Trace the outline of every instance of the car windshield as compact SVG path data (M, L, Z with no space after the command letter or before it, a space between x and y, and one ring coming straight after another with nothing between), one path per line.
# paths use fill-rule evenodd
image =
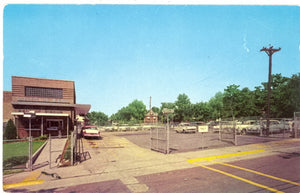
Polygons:
M95 127L87 127L83 129L97 130L97 128Z

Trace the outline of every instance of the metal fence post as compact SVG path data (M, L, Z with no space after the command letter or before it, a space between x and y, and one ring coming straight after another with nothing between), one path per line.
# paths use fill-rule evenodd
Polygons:
M49 133L49 167L51 170L51 133Z
M31 170L32 172L32 136L29 136L29 168L28 166L30 172Z
M153 147L153 140L152 133L153 127L151 127L150 130L150 147L151 151Z
M299 121L296 115L296 112L294 112L294 127L293 125L294 129L293 129L295 134L294 135L295 138L297 138L298 128L298 121Z
M234 143L237 147L238 144L237 143L237 136L236 125L235 121L233 122L234 126Z
M74 159L74 140L73 142L74 138L74 132L75 134L74 130L71 134L71 140L70 138L71 142L71 164L73 167L74 161L73 163Z
M219 140L222 140L221 134L222 124L221 123L222 119L220 117L219 122Z
M170 131L169 124L169 117L167 114L167 154L169 154L169 129Z

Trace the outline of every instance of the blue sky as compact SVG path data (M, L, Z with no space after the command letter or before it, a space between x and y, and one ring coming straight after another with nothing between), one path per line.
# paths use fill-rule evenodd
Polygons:
M219 91L223 91L228 85L237 84L242 88L247 87L252 90L262 82L266 82L268 77L268 57L266 53L259 51L263 47L268 47L271 43L275 48L282 47L281 51L273 54L273 65L272 74L279 73L287 77L300 72L300 7L292 6L238 6L228 5L224 6L194 5L6 5L3 12L3 90L11 90L11 76L20 76L70 80L75 80L77 103L92 105L91 111L101 111L109 115L113 114L136 99L143 101L148 108L150 95L152 98L152 106L160 107L162 102L175 102L179 94L186 93L193 103L206 102Z

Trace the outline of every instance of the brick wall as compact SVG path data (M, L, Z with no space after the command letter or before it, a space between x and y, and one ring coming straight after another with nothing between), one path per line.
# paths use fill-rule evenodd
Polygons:
M3 91L3 122L7 122L9 119L13 119L13 118L11 114L11 113L13 110L13 106L11 105L12 99L12 92L10 91Z
M75 85L74 81L59 80L51 79L34 78L28 77L24 77L12 76L12 100L15 101L26 100L26 101L51 102L61 102L65 103L74 104L76 103L75 92ZM63 89L63 98L61 99L56 99L44 97L26 97L25 94L25 86L37 87L48 88L58 88Z

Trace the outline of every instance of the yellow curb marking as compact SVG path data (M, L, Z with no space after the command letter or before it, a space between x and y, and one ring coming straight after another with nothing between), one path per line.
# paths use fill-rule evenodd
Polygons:
M3 189L7 189L19 187L25 186L34 185L40 184L44 182L43 180L36 180L32 181L26 181L18 183L9 184L5 184L3 185Z
M263 152L266 150L260 149L262 150L257 150L242 152L240 152L229 154L220 155L207 157L199 158L191 159L187 160L188 162L193 164L194 162L203 161L208 161L213 159L217 159L231 157L235 156L244 155Z
M208 157L199 158L191 159L187 160L189 163L200 166L207 169L223 174L228 176L242 181L258 187L266 189L270 191L279 193L283 193L283 192L273 188L260 184L244 178L228 173L217 169L200 164L194 162L205 161L209 161L213 163L215 163L216 162L211 160L216 159L217 159L235 156L244 155L255 153L258 153L266 151L264 150L254 150L252 151L240 152L236 153L220 155ZM247 171L247 169L244 170ZM258 171L257 174L259 173ZM266 176L268 175L263 175Z

